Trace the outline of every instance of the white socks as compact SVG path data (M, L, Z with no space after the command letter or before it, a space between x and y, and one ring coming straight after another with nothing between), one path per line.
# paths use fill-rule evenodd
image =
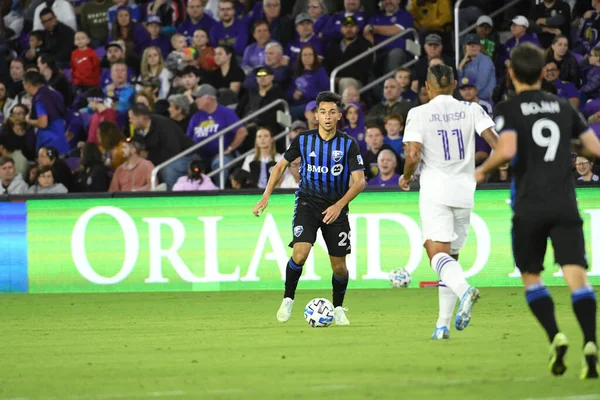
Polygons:
M433 269L438 275L441 280L460 300L469 287L469 286L464 277L461 265L452 257L445 253L437 253L430 262Z
M441 280L438 287L439 297L439 314L438 319L436 324L436 328L446 327L450 329L450 321L452 317L456 303L457 297L452 290L445 285Z

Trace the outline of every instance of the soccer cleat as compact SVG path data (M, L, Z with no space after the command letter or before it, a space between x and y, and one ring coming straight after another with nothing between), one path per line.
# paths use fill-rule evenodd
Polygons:
M438 328L436 327L432 336L431 339L436 340L449 339L449 329L445 326Z
M554 338L550 346L550 360L549 367L553 375L558 376L563 375L567 368L564 358L568 349L568 340L565 334L561 333L557 333Z
M598 362L598 348L596 344L592 342L589 342L585 344L583 351L583 358L581 375L581 379L597 379L600 374L600 366Z
M461 300L456 314L455 321L455 327L458 331L465 329L468 325L470 321L471 317L471 312L474 305L480 297L480 293L477 289L473 287L469 287L463 296Z
M294 300L288 297L284 298L279 309L277 313L277 317L278 321L283 322L287 322L290 318L293 306Z
M334 308L334 314L335 324L338 325L349 325L350 323L348 319L345 314L346 308L341 308L343 307L339 306Z

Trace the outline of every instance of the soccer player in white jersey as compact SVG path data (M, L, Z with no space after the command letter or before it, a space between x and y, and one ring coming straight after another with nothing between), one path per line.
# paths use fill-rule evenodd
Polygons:
M458 260L459 251L466 241L476 185L473 175L475 167L475 133L481 135L493 149L497 142L497 136L493 128L495 124L479 104L455 100L451 95L457 86L452 69L445 65L434 65L429 68L426 85L431 101L424 105L411 109L408 114L403 143L406 160L404 172L399 181L400 189L409 190L409 183L413 181L416 168L421 161L420 188L420 209L421 227L424 244L433 269L439 275L439 316L432 339L449 339L449 324L458 298L460 303L455 320L455 328L460 331L467 327L471 318L471 311L480 294L478 290L467 283Z

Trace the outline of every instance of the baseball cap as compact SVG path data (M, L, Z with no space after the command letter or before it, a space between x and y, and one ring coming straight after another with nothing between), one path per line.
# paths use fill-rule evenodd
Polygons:
M437 44L441 45L442 43L442 39L440 35L436 34L430 34L426 36L425 40L425 44Z
M125 52L125 49L123 45L118 41L110 41L105 47L106 51L107 50L111 47L117 47L122 50L121 51Z
M195 99L205 96L211 96L216 98L217 96L217 91L212 85L208 84L202 84L193 94L192 92L192 97Z
M527 28L529 27L529 22L527 18L521 15L518 15L512 19L512 24L523 26Z
M476 24L478 26L485 24L490 25L488 26L493 27L494 26L492 18L486 15L482 15L477 19Z
M93 87L95 88L90 88L85 94L87 100L89 101L104 102L106 96L105 94L101 89Z
M356 18L353 16L347 16L343 19L342 24L343 25L358 25Z
M480 44L481 42L480 38L475 34L469 34L465 36L464 44Z
M305 112L310 111L314 111L317 107L316 101L312 101L308 103L305 108Z
M298 129L306 130L307 128L307 126L305 122L300 120L295 120L291 125L290 130L293 130L291 131Z
M146 21L147 24L155 23L161 25L162 25L162 21L160 17L156 15L148 15Z
M476 86L476 82L474 78L468 77L464 77L460 80L459 89L466 87Z
M295 25L301 24L302 22L309 21L313 22L312 19L308 13L301 13L297 15L295 19Z
M269 75L273 75L273 71L271 67L267 66L260 66L255 69L255 74L258 78L260 75L260 77Z

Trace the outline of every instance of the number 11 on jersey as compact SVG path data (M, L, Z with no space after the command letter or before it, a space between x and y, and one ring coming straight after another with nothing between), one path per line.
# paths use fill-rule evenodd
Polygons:
M438 130L437 133L442 137L442 143L444 151L444 158L446 161L451 160L450 148L448 134L448 130ZM464 159L465 155L465 150L463 138L462 131L461 129L455 129L451 131L451 135L455 136L458 144L459 156L460 160Z

